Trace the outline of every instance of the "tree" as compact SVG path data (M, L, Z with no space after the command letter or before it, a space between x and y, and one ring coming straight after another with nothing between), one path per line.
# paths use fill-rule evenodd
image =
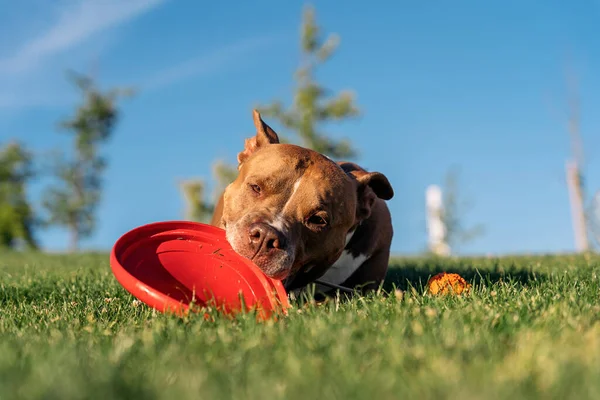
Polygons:
M32 208L27 199L26 190L27 184L35 176L32 165L33 155L17 142L10 142L0 152L0 247L15 248L21 244L33 249L37 249L37 244L34 238L33 231L36 222Z
M293 104L289 109L285 109L281 101L275 101L269 105L261 107L257 107L264 116L275 118L286 128L296 133L302 145L334 158L352 159L357 157L357 153L348 140L334 140L319 129L321 124L331 121L338 121L358 116L360 112L354 102L354 95L349 91L343 91L336 96L328 97L330 91L316 82L314 77L316 68L331 58L340 43L340 37L334 34L330 35L324 40L321 36L321 28L316 24L314 9L310 6L304 9L303 21L301 28L301 64L295 75L297 85Z
M360 112L354 102L354 95L349 91L343 91L336 96L329 96L329 91L314 80L315 68L329 60L339 45L340 37L334 34L323 40L321 36L321 30L315 20L315 13L313 7L307 7L304 12L301 28L301 64L294 77L297 82L293 104L289 109L285 109L281 101L274 101L269 105L256 107L263 115L276 119L286 128L295 133L302 145L334 158L352 159L357 157L357 153L348 140L334 140L320 129L321 125L333 121L338 121L358 116ZM216 182L215 189L216 197L220 196L224 190L237 176L237 167L218 160L213 166L213 176ZM204 201L196 201L197 215L209 213L212 208ZM290 142L285 136L280 133L279 138L282 143ZM199 185L204 186L204 182L196 181L196 196ZM182 194L187 198L185 191L182 186ZM207 220L205 215L201 220ZM191 203L187 202L189 207Z
M452 249L469 242L482 235L484 231L483 225L479 224L469 227L465 226L464 222L465 214L472 206L472 204L461 198L459 188L459 177L460 173L458 168L451 168L447 173L444 187L443 208L441 215L442 222L445 227L445 235L444 242Z
M187 220L206 223L210 222L211 215L214 210L213 204L205 201L205 185L203 180L196 179L180 182L180 189L183 195L186 205L185 217Z
M236 178L238 172L236 168L220 160L213 164L213 176L216 182L214 189L212 201L206 199L206 191L207 186L203 179L193 179L180 182L180 190L184 198L186 205L185 214L185 219L198 222L208 223L211 219L214 209L214 205L227 186Z
M119 88L106 91L98 90L92 78L71 72L69 77L80 92L82 97L81 103L76 110L73 117L60 123L60 128L73 135L74 143L74 154L69 158L60 152L54 163L54 173L58 181L56 185L47 189L42 204L48 215L47 224L67 227L70 234L70 251L77 250L81 239L88 237L94 232L96 224L96 211L101 199L102 189L102 176L107 164L106 158L100 154L100 147L110 139L119 118L117 103L120 97L131 95L132 90Z
M215 201L217 201L219 196L221 195L229 184L235 180L238 174L238 171L236 167L225 162L220 160L213 164L213 175L215 179L216 183L214 193Z

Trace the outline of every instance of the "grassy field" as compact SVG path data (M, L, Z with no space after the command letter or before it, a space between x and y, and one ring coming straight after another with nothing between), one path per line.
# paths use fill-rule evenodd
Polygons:
M75 256L3 254L0 263L0 399L279 399L514 399L529 398L560 399L600 399L600 257L555 257L451 260L443 261L420 259L395 260L389 277L403 292L357 299L348 303L298 304L287 319L261 324L244 315L233 321L217 317L213 323L200 318L179 319L155 313L137 302L116 282L109 268L107 255L88 254ZM430 275L443 270L460 273L474 285L471 295L464 297L435 298L424 294L423 286Z

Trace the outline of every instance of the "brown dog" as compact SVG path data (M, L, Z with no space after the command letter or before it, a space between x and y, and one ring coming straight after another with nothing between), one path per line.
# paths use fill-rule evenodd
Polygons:
M312 150L289 144L280 144L278 136L261 118L257 110L253 112L257 135L246 140L244 150L238 154L239 174L235 181L228 186L218 202L211 224L225 229L228 240L236 252L252 260L267 276L283 280L287 290L299 289L316 280L326 283L352 288L374 289L383 281L387 272L393 232L390 213L384 201L393 198L393 189L385 176L378 172L368 172L353 163L335 163L325 156Z

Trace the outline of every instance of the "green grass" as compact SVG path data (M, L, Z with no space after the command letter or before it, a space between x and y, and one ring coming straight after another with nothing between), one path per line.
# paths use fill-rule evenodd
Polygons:
M404 259L395 261L389 278L404 290L402 296L373 296L342 303L333 300L322 305L298 304L283 321L258 324L248 315L232 320L217 317L213 323L198 317L180 319L156 313L137 302L113 279L106 255L57 256L28 254L3 254L0 263L0 399L252 399L446 399L600 399L600 257L554 257L450 260ZM474 284L473 291L468 297L433 298L422 294L427 276L442 270L458 272Z

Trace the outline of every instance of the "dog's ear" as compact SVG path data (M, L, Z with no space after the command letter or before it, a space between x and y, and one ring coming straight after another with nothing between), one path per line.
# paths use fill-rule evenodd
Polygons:
M356 178L359 184L358 189L357 219L362 220L366 219L370 217L373 205L375 201L376 197L386 200L390 200L394 194L393 189L386 176L379 172L368 172L359 175Z
M358 182L357 193L358 198L357 209L357 219L364 220L370 216L372 207L377 197L386 200L390 200L394 195L393 189L386 176L379 172L368 172L353 163L345 162L340 164L341 168L349 175L353 177Z
M238 167L259 148L271 144L278 144L279 140L278 136L272 128L262 120L259 112L255 109L253 112L253 117L256 130L256 135L245 140L244 150L238 154Z
M367 186L372 189L376 196L384 200L390 200L394 195L393 189L386 176L379 172L371 172L362 175L357 178L358 182L363 186Z

